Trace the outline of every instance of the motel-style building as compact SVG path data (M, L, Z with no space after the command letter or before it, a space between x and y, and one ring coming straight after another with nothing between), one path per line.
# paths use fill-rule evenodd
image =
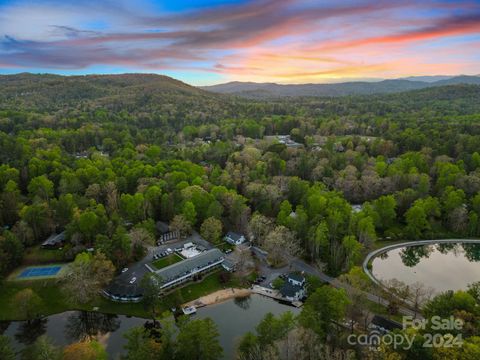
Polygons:
M159 282L161 289L169 289L191 280L196 276L210 271L222 264L224 260L224 254L219 249L215 248L201 253L196 256L186 259L180 262L176 263L155 271L154 272Z

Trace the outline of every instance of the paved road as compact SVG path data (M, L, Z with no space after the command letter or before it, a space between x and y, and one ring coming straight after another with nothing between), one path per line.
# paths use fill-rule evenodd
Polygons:
M256 257L262 260L261 270L263 275L267 276L265 283L271 282L278 274L294 270L303 272L317 277L323 281L330 284L335 287L348 290L350 286L324 273L317 268L307 263L303 259L295 258L291 261L289 266L279 269L274 270L266 264L266 259L267 253L257 247L252 247L253 252L255 253ZM371 293L365 292L368 299L373 302L388 307L389 301L377 295ZM400 307L399 312L403 314L415 317L415 312L405 307ZM420 318L421 316L417 314L416 317Z
M212 245L201 237L196 231L192 235L185 239L174 241L158 246L153 246L149 247L146 256L141 260L129 266L127 271L118 275L111 283L106 290L111 292L115 289L117 293L121 293L121 295L131 296L133 297L142 293L139 285L143 278L149 271L145 265L154 261L154 254L158 254L169 248L173 249L182 246L189 241L203 246L207 249L211 249ZM137 280L132 284L129 283L134 277Z

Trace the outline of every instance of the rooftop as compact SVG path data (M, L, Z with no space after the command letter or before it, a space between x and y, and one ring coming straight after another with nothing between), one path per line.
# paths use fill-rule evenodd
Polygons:
M188 274L198 269L200 269L220 260L223 260L223 253L219 249L215 248L204 252L196 256L160 269L155 272L163 281L163 283L166 283Z
M233 232L229 231L230 232L227 232L226 236L231 239L235 241L240 240L241 237L243 237L243 235Z
M284 282L286 283L281 287L280 292L282 296L287 297L295 297L298 292L302 290L302 287L300 286L292 285L292 284L288 282Z
M298 282L302 282L305 281L305 277L303 275L295 273L290 273L288 276L288 278Z
M58 234L53 234L42 243L42 246L53 246L57 245L65 240L65 231L62 232Z
M383 317L378 315L374 315L372 319L371 323L377 326L379 326L387 330L402 329L402 325L401 324L397 322Z

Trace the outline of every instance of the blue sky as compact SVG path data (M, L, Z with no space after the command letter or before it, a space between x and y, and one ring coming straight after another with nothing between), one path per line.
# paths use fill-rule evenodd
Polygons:
M72 75L79 74L141 72L165 74L195 85L203 85L231 81L246 81L296 83L341 81L347 79L391 78L416 75L459 74L480 74L480 1L464 0L383 1L373 0L330 1L290 0L205 0L155 1L151 0L63 1L0 0L0 73L43 72Z

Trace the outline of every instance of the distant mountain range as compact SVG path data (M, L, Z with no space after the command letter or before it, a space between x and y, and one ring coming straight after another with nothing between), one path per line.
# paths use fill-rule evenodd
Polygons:
M204 90L217 93L230 94L248 98L262 99L288 97L318 97L379 94L395 93L399 92L422 89L430 87L461 84L471 84L480 85L480 76L470 76L463 75L459 76L422 76L372 82L363 81L326 84L306 84L284 85L273 83L233 82L210 86L200 87Z

